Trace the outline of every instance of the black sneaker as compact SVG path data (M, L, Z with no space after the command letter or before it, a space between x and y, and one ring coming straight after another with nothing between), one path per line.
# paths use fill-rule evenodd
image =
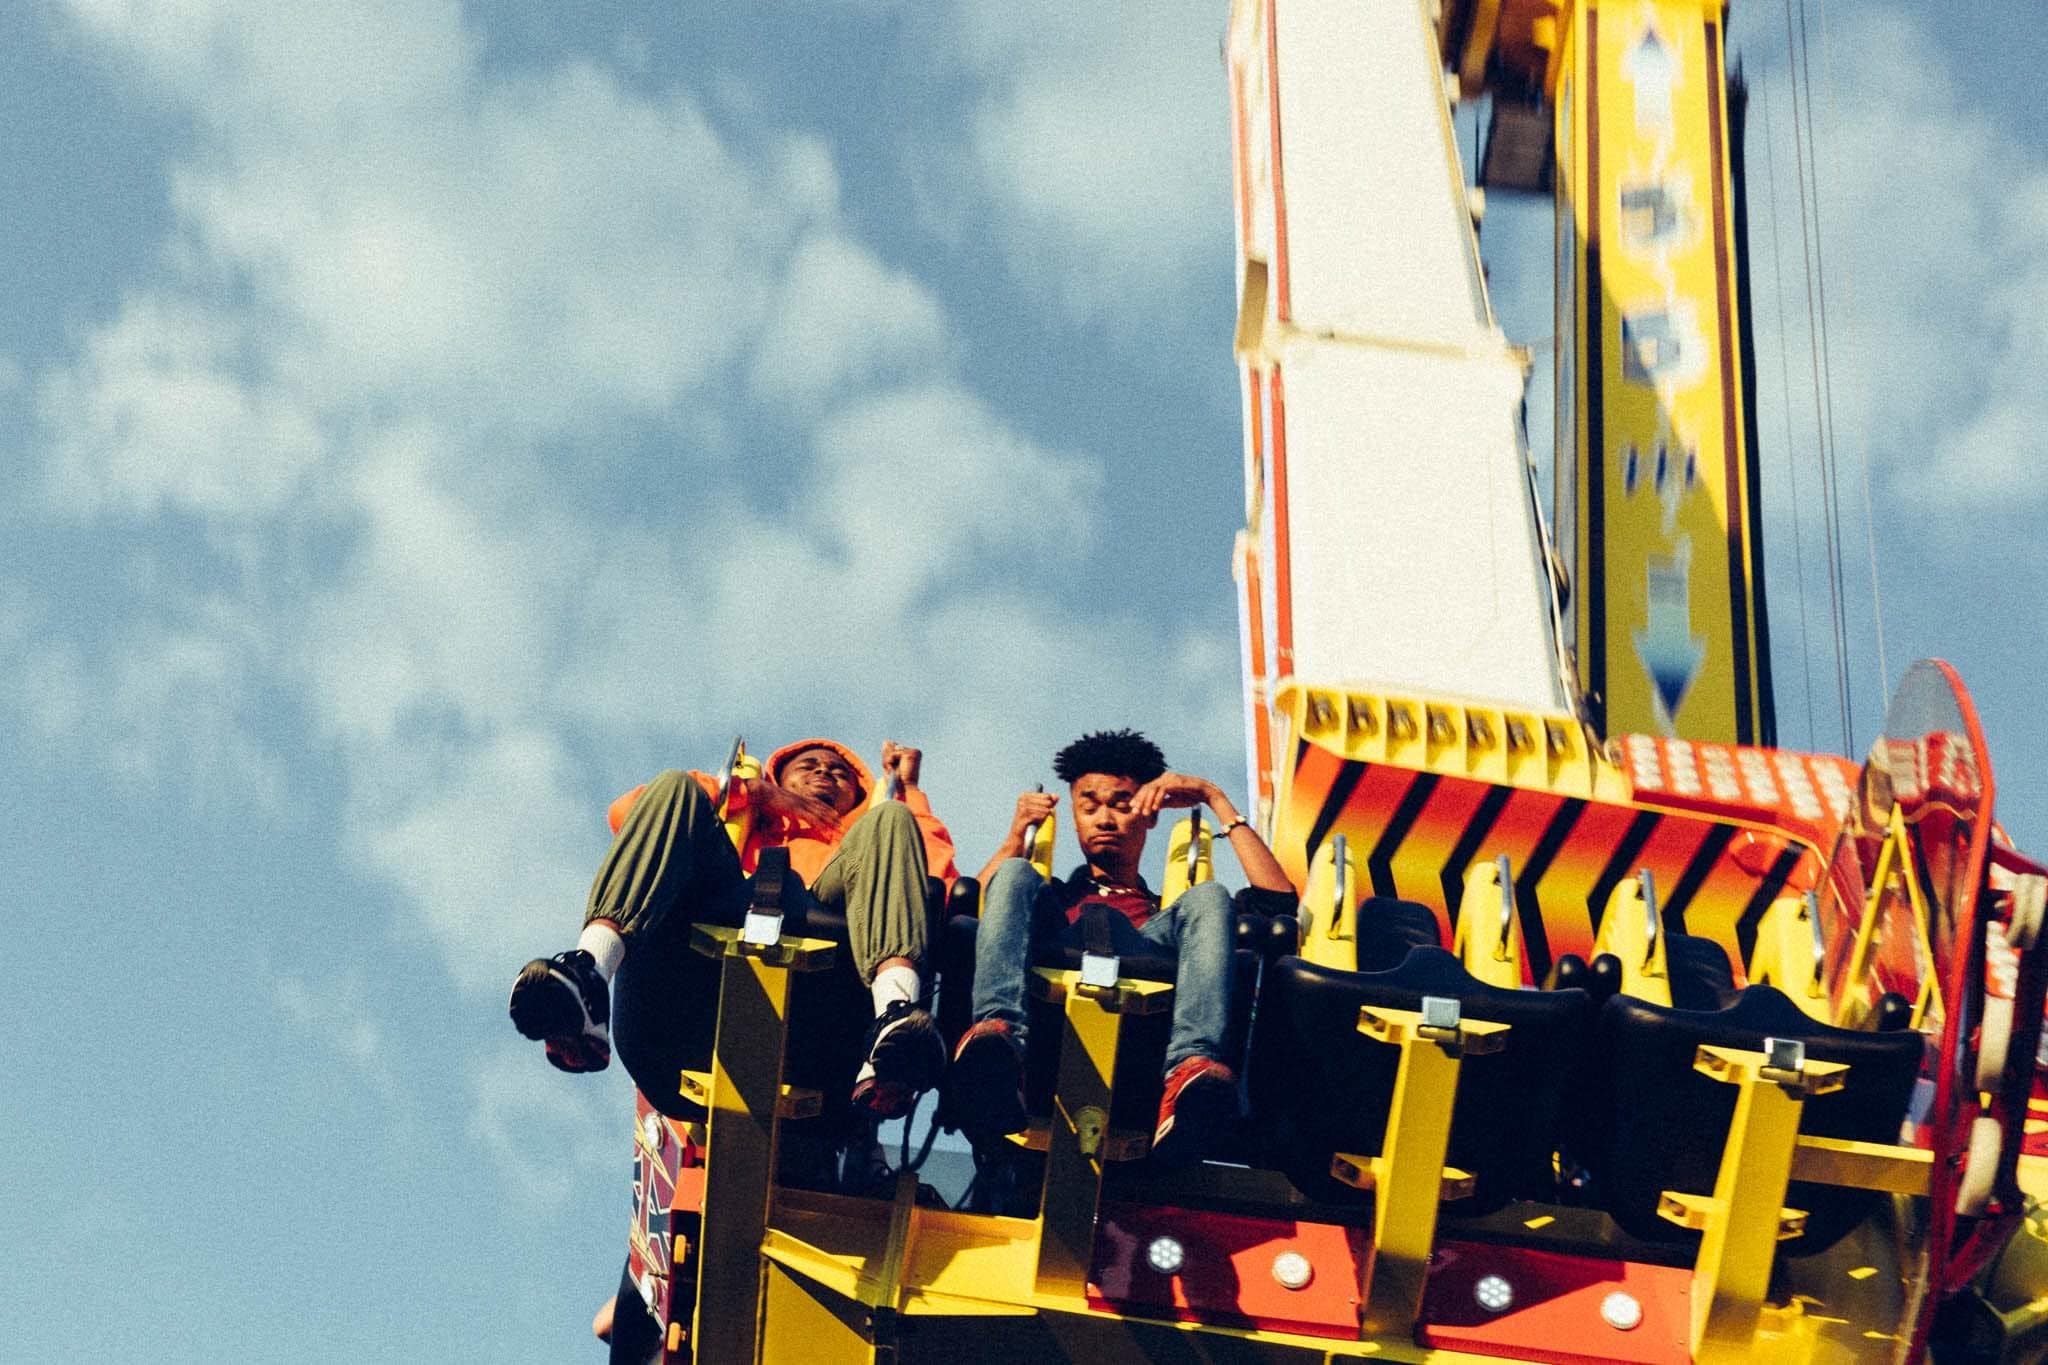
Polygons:
M534 959L522 969L511 991L509 1015L522 1036L545 1041L547 1059L559 1069L574 1073L604 1071L612 1057L608 1032L609 1002L607 985L588 950L576 949L548 959Z
M913 1107L919 1093L936 1088L946 1068L945 1045L929 1013L908 1001L893 1001L870 1029L867 1061L862 1067L852 1094L853 1103L884 1119L901 1116Z
M947 1118L972 1140L984 1140L1021 1131L1029 1125L1022 1093L1023 1053L1013 1026L1006 1020L988 1019L977 1022L964 1033L947 1074Z

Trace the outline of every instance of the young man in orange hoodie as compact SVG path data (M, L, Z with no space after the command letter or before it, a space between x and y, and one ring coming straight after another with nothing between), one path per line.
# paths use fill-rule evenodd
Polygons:
M843 912L855 965L872 992L875 1015L853 1102L886 1118L906 1112L919 1092L936 1086L945 1064L945 1047L929 1015L918 1006L927 947L926 877L957 878L952 839L918 785L921 751L885 742L884 772L897 780L900 800L877 799L875 780L852 749L830 740L808 738L771 754L762 776L731 783L724 817L745 815L750 827L741 849L734 850L716 804L713 778L670 770L612 803L610 819L616 838L595 879L577 948L523 967L511 993L510 1015L522 1035L545 1042L548 1059L565 1072L602 1071L611 1058L610 1023L620 1024L619 1055L640 1089L659 1108L668 1109L689 1044L679 1008L687 994L691 923L739 926L751 899L750 880L764 848L782 846L801 884L785 888L784 907L796 930L812 902ZM616 1017L609 998L613 984L619 995Z

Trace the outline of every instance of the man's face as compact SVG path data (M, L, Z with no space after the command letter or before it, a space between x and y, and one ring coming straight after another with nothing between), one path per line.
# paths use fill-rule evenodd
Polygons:
M1132 799L1142 784L1129 777L1086 773L1072 784L1071 791L1077 836L1091 862L1137 862L1155 818L1138 816L1132 809Z
M779 773L779 783L786 789L829 805L842 817L859 802L858 776L846 759L830 748L817 746L801 750L785 762Z

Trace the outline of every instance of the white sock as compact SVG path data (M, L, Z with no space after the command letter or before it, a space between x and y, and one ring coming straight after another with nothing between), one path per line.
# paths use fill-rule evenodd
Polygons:
M885 967L876 973L871 988L874 1010L878 1017L884 1013L889 1005L898 999L915 1005L920 993L922 983L916 970L908 966Z
M578 940L577 947L590 953L603 979L609 983L614 977L624 957L625 945L619 934L609 923L591 922L585 926Z

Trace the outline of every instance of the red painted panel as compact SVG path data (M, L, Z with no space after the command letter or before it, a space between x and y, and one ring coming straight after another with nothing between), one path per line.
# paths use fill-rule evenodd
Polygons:
M1421 1340L1430 1346L1517 1360L1548 1362L1630 1362L1642 1365L1688 1365L1689 1270L1482 1244L1446 1242L1437 1247L1425 1296ZM1633 1329L1617 1330L1601 1318L1602 1301L1617 1291L1628 1293L1641 1307L1641 1321ZM1495 1314L1481 1305L1473 1292L1480 1279L1497 1274L1510 1284L1515 1299L1506 1310Z
M1231 1326L1247 1326L1343 1339L1357 1339L1359 1271L1365 1243L1363 1229L1151 1206L1106 1204L1100 1218L1089 1282L1089 1303L1100 1310ZM1174 1237L1184 1249L1184 1263L1177 1273L1161 1274L1148 1263L1147 1247L1160 1236ZM1272 1273L1276 1257L1291 1251L1307 1259L1313 1275L1302 1289L1287 1289Z

